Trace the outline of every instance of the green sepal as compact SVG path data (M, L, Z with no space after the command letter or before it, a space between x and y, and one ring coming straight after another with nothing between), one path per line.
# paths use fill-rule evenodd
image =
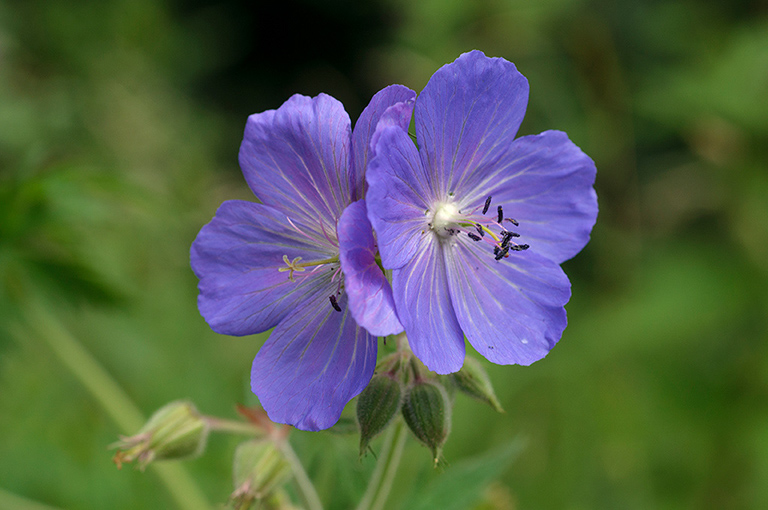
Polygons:
M357 417L360 433L360 456L364 454L371 440L383 431L392 421L400 409L403 399L403 386L395 377L388 373L373 376L368 385L359 396L357 402Z
M263 500L271 495L289 480L292 475L291 465L271 440L257 440L241 443L235 451L233 469L233 477L235 489L231 496L231 502L236 509L241 510L248 509L253 502Z
M451 424L451 402L445 389L441 384L431 381L419 380L408 391L404 399L402 407L402 413L406 423L414 436L431 450L436 465L438 463L442 448L450 432Z
M457 389L475 399L485 402L498 412L504 412L504 411L494 391L489 377L479 361L473 358L467 357L461 370L448 376Z
M192 403L185 401L173 401L155 412L135 436L125 437L111 446L119 449L112 460L120 467L124 463L131 462L137 459L139 468L143 470L150 462L158 460L177 460L193 458L199 456L205 448L210 428L208 424Z

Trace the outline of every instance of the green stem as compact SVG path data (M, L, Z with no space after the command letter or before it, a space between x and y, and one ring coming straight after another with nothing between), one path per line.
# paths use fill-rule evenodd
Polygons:
M62 510L62 509L28 499L6 491L0 488L0 508L7 510Z
M39 337L45 341L67 369L81 382L103 409L125 434L132 434L144 424L145 419L137 407L103 367L66 329L55 316L47 311L41 303L34 302L26 307L28 325ZM209 510L211 506L184 467L178 464L155 464L151 466L181 510ZM23 341L23 333L18 331L17 336L21 336Z
M397 420L394 426L387 434L385 438L379 460L375 468L365 492L356 510L382 510L389 494L401 459L407 434L402 420Z
M313 484L306 473L300 460L291 446L287 439L276 441L276 445L288 461L290 465L301 496L308 510L323 510L322 504Z
M212 431L223 432L253 436L264 436L263 432L252 424L247 422L235 421L207 415L203 417Z

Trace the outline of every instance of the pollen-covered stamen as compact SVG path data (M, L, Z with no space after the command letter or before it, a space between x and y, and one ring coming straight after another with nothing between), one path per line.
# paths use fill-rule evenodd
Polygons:
M505 221L510 222L515 226L519 226L519 222L512 218L504 218L503 205L498 205L496 209L496 216L491 218L484 216L474 215L480 208L479 206L475 209L464 219L460 223L461 226L473 226L484 240L492 244L495 261L508 257L511 251L515 252L527 250L530 246L526 244L519 245L511 241L515 238L521 237L519 233L507 230L501 225ZM482 208L482 214L485 215L488 211L491 201L490 195L485 201ZM473 233L468 233L469 237L474 240L481 240ZM489 238L485 238L485 233L489 233Z
M479 205L472 209L462 211L454 202L454 196L450 194L448 200L439 204L434 208L431 220L428 224L429 228L442 239L447 240L463 232L471 241L488 243L492 247L495 260L509 257L510 253L527 250L529 245L519 245L513 242L513 238L519 238L520 234L504 228L501 222L508 221L514 225L519 225L516 220L504 217L503 205L498 205L495 216L489 217L484 215L490 207L491 197L488 197L482 207L482 213ZM431 214L428 209L425 214ZM460 237L455 240L463 239Z
M483 215L486 214L490 206L492 197L490 196L488 196L484 204L484 206L482 212Z
M328 297L332 306L336 311L341 312L342 310L337 301L336 296L333 294Z
M508 245L512 238L519 237L520 237L520 234L510 231L503 230L499 233L502 237L501 242L501 247L504 247Z

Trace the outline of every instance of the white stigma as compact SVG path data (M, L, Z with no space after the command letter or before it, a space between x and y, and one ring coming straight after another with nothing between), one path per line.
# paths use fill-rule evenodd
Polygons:
M431 222L431 229L437 234L442 237L448 237L454 234L453 229L457 229L457 223L460 217L459 211L456 206L451 203L442 203L438 205Z

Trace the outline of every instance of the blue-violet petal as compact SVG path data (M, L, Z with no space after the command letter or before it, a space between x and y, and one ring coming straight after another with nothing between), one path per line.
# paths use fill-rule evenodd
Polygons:
M524 117L528 99L528 82L512 63L500 58L488 58L482 52L475 50L462 55L454 62L446 65L435 72L416 101L415 116L416 134L425 166L430 175L432 189L440 196L466 189L471 189L498 157L508 150Z
M363 390L372 377L376 362L377 340L356 323L349 312L344 294L340 294L338 304L342 311L338 312L328 303L328 294L332 289L328 288L317 292L289 314L275 329L257 354L252 366L251 387L272 420L279 423L289 423L302 430L316 431L328 428L337 422L345 405Z
M514 252L508 259L496 260L489 256L488 248L481 243L461 240L453 246L451 256L445 259L451 297L458 321L468 340L479 353L494 363L528 365L544 357L557 342L566 326L566 315L564 307L570 297L570 283L559 265L530 251Z
M340 261L344 276L344 287L347 295L350 310L357 323L376 336L384 336L396 334L403 330L395 312L391 287L375 259L376 249L372 228L367 216L365 201L361 199L347 207L341 217L337 227L340 250Z
M447 281L444 257L444 246L430 236L423 236L418 251L410 263L401 268L393 270L392 276L393 292L397 313L407 333L410 346L415 355L431 370L440 374L456 372L462 367L465 354L464 336L455 315Z
M250 116L247 122L243 141L240 148L239 159L244 176L254 194L264 203L317 230L335 231L335 222L352 199L354 188L354 177L350 162L351 126L349 117L340 102L324 93L312 98L295 94L279 108Z
M304 277L295 282L289 280L287 272L281 272L286 266L283 257L291 259L301 256L304 261L322 260L328 258L333 252L331 247L304 237L293 228L282 213L262 204L233 200L222 203L212 221L201 229L191 248L191 265L199 280L198 305L201 313L213 330L219 333L240 336L262 332L273 327L320 285L324 277L320 275Z
M518 138L513 144L510 151L487 176L485 181L474 190L474 197L479 200L485 196L492 195L495 203L504 204L504 211L507 216L517 219L520 224L516 229L531 246L532 250L559 263L571 258L587 244L598 213L597 197L593 187L596 175L595 163L561 131L546 131L540 134Z
M407 103L411 105L407 121L402 128L407 131L413 104L416 94L413 90L401 85L389 85L375 94L356 122L352 134L352 157L354 172L353 178L356 191L353 195L352 200L364 199L365 172L370 156L370 147L372 138L379 121L388 108L399 103Z

